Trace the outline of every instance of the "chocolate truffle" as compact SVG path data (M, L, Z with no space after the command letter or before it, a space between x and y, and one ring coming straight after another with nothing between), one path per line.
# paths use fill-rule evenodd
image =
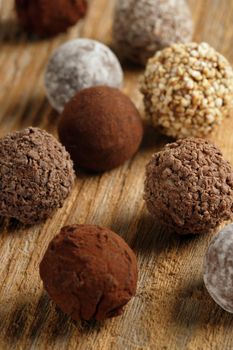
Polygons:
M87 0L15 0L16 7L16 11L20 22L23 27L30 33L34 33L40 36L48 36L57 34L65 31L69 27L75 24L81 18L85 15L87 8Z
M58 131L61 141L69 152L76 166L94 171L104 171L112 169L120 165L133 156L136 152L141 142L143 133L142 122L138 111L129 98L117 89L105 86L99 86L82 90L76 94L66 106L59 122Z
M53 211L62 206L71 189L74 179L73 165L69 155L61 144L51 135L45 131L38 128L30 127L22 131L11 133L1 139L0 140L0 215L16 219L25 224L34 224L43 220L52 215Z
M211 242L205 256L204 265L204 281L207 289L209 293L218 305L228 312L233 313L233 246L233 224L230 224L221 230L215 238Z
M106 85L116 87L121 87L123 80L123 73L119 61L112 51L106 45L90 39L76 39L68 42L59 47L52 55L47 66L45 77L45 85L48 98L52 106L60 113L63 109L65 104L74 96L77 91L88 87L100 85Z
M160 222L166 226L181 234L203 234L217 227L220 223L233 217L233 171L229 162L224 159L222 154L218 148L206 140L202 139L187 138L165 146L164 150L154 154L146 169L145 192L145 199L149 212Z
M111 230L97 226L87 225L71 225L63 228L59 234L51 241L40 265L40 274L44 284L44 287L50 296L61 309L75 320L92 320L90 319L102 320L122 314L124 307L135 293L137 281L137 265L136 258L133 252L123 239Z
M197 44L192 42L188 44L176 44L159 52L152 58L148 62L142 83L141 88L144 98L146 113L153 126L157 128L163 133L174 138L197 137L204 137L214 130L221 122L223 118L229 114L229 110L233 108L233 71L228 61L206 43Z
M192 18L188 7L185 0L118 0L116 3L113 25L113 38L114 44L120 55L137 63L145 64L148 58L154 55L156 51L177 42L187 42L191 40L193 31Z

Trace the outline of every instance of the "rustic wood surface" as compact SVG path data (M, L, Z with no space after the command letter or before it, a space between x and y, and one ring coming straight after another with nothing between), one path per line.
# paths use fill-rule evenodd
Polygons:
M169 140L147 127L143 144L138 154L131 160L118 169L96 176L79 173L72 193L62 209L45 223L28 229L15 222L1 219L0 228L0 349L82 349L86 350L171 349L233 349L233 316L220 309L209 297L203 285L202 276L202 267L203 255L212 236L208 235L194 238L179 237L174 234L169 234L156 223L147 212L142 197L143 192L144 168L153 153L164 145ZM74 324L71 320L55 307L43 290L38 271L38 265L49 242L64 224L90 223L108 226L123 236L136 252L140 269L137 295L128 305L123 316L107 321L103 324L83 323ZM88 17L67 33L50 40L40 40L31 39L18 27L15 17L12 0L0 0L0 137L12 130L21 129L30 125L39 126L56 135L57 114L53 112L46 99L43 84L43 73L49 55L56 47L68 39L81 36L94 38L111 45L111 13L114 0L92 0ZM233 0L189 0L196 26L195 37L197 41L207 41L222 53L233 63ZM228 119L212 138L221 148L225 156L233 163L233 140L232 135L233 119ZM142 111L140 94L137 89L140 70L132 66L125 66L125 89Z

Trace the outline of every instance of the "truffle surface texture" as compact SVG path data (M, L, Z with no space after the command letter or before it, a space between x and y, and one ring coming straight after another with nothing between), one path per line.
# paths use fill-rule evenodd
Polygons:
M203 234L213 230L224 221L232 218L233 214L233 172L230 163L224 159L222 154L218 148L206 140L202 139L187 138L165 146L164 150L154 154L146 169L145 192L145 198L148 210L158 221L180 234Z
M149 60L142 80L141 89L144 96L144 101L146 114L152 125L163 133L174 138L197 137L204 137L216 129L221 123L224 117L228 116L233 106L233 70L229 63L226 59L207 44L187 43L189 44L176 44L157 53L154 57Z
M60 233L51 241L40 265L40 274L44 284L44 287L50 296L61 309L75 320L92 320L90 319L102 320L122 314L123 308L134 295L136 290L137 278L137 265L136 258L133 252L123 239L111 230L97 226L87 225L71 225L63 228Z
M129 98L117 89L104 86L99 86L82 90L76 94L66 106L59 122L58 127L58 131L60 139L70 153L73 160L76 166L93 171L104 171L112 169L122 164L135 154L141 142L143 133L142 122L138 111Z
M177 42L188 42L192 40L193 27L191 15L189 9L185 0L118 0L116 3L113 25L113 39L117 52L124 57L141 64L145 64L148 59L155 54L156 51Z
M47 66L45 76L45 85L48 99L50 103L58 112L62 112L65 104L74 96L76 92L88 87L100 85L104 85L116 87L121 87L123 82L123 72L120 64L116 56L108 47L101 43L90 39L76 39L67 42L58 48L52 55Z
M0 139L0 215L3 216L14 218L25 224L34 224L43 220L52 215L53 211L62 206L71 189L74 179L73 164L68 153L62 145L51 135L45 131L38 128L30 127L22 131L11 133Z
M66 31L67 28L77 23L79 19L85 16L87 8L87 0L19 0L15 0L16 10L19 20L21 24L29 33L33 33L40 36L48 36L55 35L62 32Z
M229 224L218 233L218 234L212 241L206 253L204 264L204 279L205 285L209 293L218 305L228 312L233 313L233 262L232 258L233 254L233 224Z

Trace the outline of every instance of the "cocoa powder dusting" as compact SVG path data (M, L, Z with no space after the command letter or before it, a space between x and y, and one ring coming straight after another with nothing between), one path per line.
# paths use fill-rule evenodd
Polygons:
M58 129L60 139L70 153L73 160L76 166L95 171L103 171L110 170L121 165L135 154L138 149L142 139L143 133L143 127L139 112L131 100L118 89L105 86L98 86L82 90L76 94L66 106L59 122Z
M51 242L40 265L40 274L45 288L50 296L61 309L75 320L83 319L88 320L92 319L101 320L122 314L124 305L130 300L135 293L137 280L137 265L136 258L133 252L122 238L109 229L90 225L71 225L63 228L60 233Z
M69 27L73 25L81 18L85 16L87 9L87 0L34 0L15 0L16 9L20 23L30 34L32 32L40 36L48 36L57 34L65 31Z

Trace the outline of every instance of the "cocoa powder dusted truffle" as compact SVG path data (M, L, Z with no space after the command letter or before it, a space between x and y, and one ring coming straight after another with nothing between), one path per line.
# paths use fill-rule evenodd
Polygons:
M116 48L120 55L137 63L145 64L148 58L154 55L156 51L177 42L189 42L192 38L193 28L191 14L185 0L117 0L116 5L113 24L113 40Z
M233 254L233 223L223 228L213 240L210 244L205 256L204 265L204 279L205 285L209 293L218 305L228 312L233 313L233 262L232 258Z
M70 153L73 160L76 166L94 171L104 171L112 169L120 165L133 156L136 152L142 139L143 131L142 122L138 111L129 98L117 89L104 86L99 86L82 90L76 94L66 106L59 122L58 131L60 139Z
M52 55L47 66L45 76L45 84L47 96L51 104L58 112L62 112L65 104L74 96L76 92L88 87L100 85L104 85L116 87L121 87L123 80L123 72L119 62L116 56L108 47L101 43L90 39L77 39L69 41L58 48Z
M137 281L137 265L136 258L133 252L123 239L109 229L90 225L71 225L63 228L60 233L51 241L40 265L40 274L44 284L44 287L50 296L61 309L75 320L89 320L93 319L100 320L120 315L123 311L123 307L125 306L135 293Z
M53 136L38 128L30 127L22 131L11 133L1 139L0 140L0 215L17 219L24 224L34 224L43 220L52 215L53 211L62 206L71 189L74 179L73 163L65 149Z
M233 217L233 172L230 163L224 159L222 154L218 148L204 139L187 138L168 145L161 151L155 154L146 169L145 192L145 200L149 211L157 220L181 234L203 234L217 227L220 223Z
M198 137L203 137L207 135L215 129L229 113L233 106L233 71L229 63L226 59L207 44L187 43L189 44L176 44L159 52L152 58L148 62L142 82L141 89L144 96L145 107L147 116L153 126L159 129L162 133L175 138L183 138L191 136Z
M87 0L19 0L15 0L16 9L19 20L22 26L30 33L34 33L40 36L48 36L57 34L65 31L69 27L77 23L79 19L85 16L87 8Z

